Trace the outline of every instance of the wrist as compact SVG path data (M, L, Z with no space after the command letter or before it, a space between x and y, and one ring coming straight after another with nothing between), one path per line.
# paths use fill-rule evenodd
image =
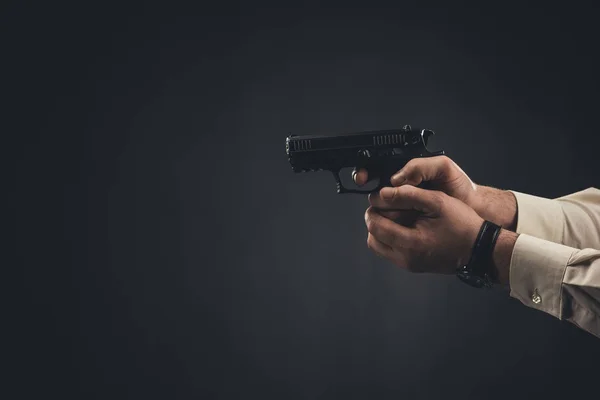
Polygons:
M516 231L517 221L517 205L515 196L512 192L484 186L477 185L470 205L482 218L496 224L509 231Z
M506 229L502 229L496 242L492 255L492 266L496 283L503 285L508 285L510 280L510 266L512 255L516 241L519 235Z

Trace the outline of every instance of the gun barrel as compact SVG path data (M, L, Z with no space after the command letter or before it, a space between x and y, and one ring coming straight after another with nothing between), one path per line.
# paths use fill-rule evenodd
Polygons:
M286 138L286 151L288 155L298 152L321 150L349 148L355 148L400 146L411 144L412 140L420 140L421 131L416 130L406 131L397 129L395 130L384 130L354 133L332 136L297 136L291 135Z
M328 169L334 169L355 166L365 152L372 154L384 154L393 149L409 148L416 145L426 146L428 138L434 132L427 130L413 129L408 125L400 129L370 131L328 136L297 136L291 135L286 138L286 151L290 164L295 172L299 172Z

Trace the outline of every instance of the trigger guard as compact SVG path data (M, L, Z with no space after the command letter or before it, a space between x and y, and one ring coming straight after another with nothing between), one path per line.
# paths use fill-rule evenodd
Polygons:
M339 174L340 170L335 171L331 171L336 181L337 193L340 194L370 194L374 192L378 192L381 188L385 187L381 183L381 178L376 187L372 189L363 190L357 189L350 189L344 186L342 182ZM373 178L376 179L378 178Z

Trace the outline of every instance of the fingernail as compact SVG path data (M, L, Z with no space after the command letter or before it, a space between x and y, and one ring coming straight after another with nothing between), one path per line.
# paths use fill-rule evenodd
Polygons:
M392 197L393 197L393 195L394 189L389 187L385 187L380 190L380 196L385 199L387 198L388 199Z
M402 183L406 180L406 178L403 173L399 173L393 176L392 177L390 181L395 185L398 185Z

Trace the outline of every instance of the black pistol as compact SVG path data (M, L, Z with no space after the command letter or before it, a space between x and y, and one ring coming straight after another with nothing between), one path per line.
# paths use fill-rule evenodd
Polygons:
M445 155L444 150L432 152L427 149L428 140L435 132L425 129L415 129L406 124L402 129L372 131L330 136L301 136L291 135L286 138L286 153L294 172L298 173L302 172L326 170L333 173L337 187L337 194L352 193L366 194L377 191L386 186L391 186L390 178L413 158ZM343 186L340 176L340 170L353 167L367 169L370 180L375 179L379 181L375 188L368 190L360 190L347 188Z

